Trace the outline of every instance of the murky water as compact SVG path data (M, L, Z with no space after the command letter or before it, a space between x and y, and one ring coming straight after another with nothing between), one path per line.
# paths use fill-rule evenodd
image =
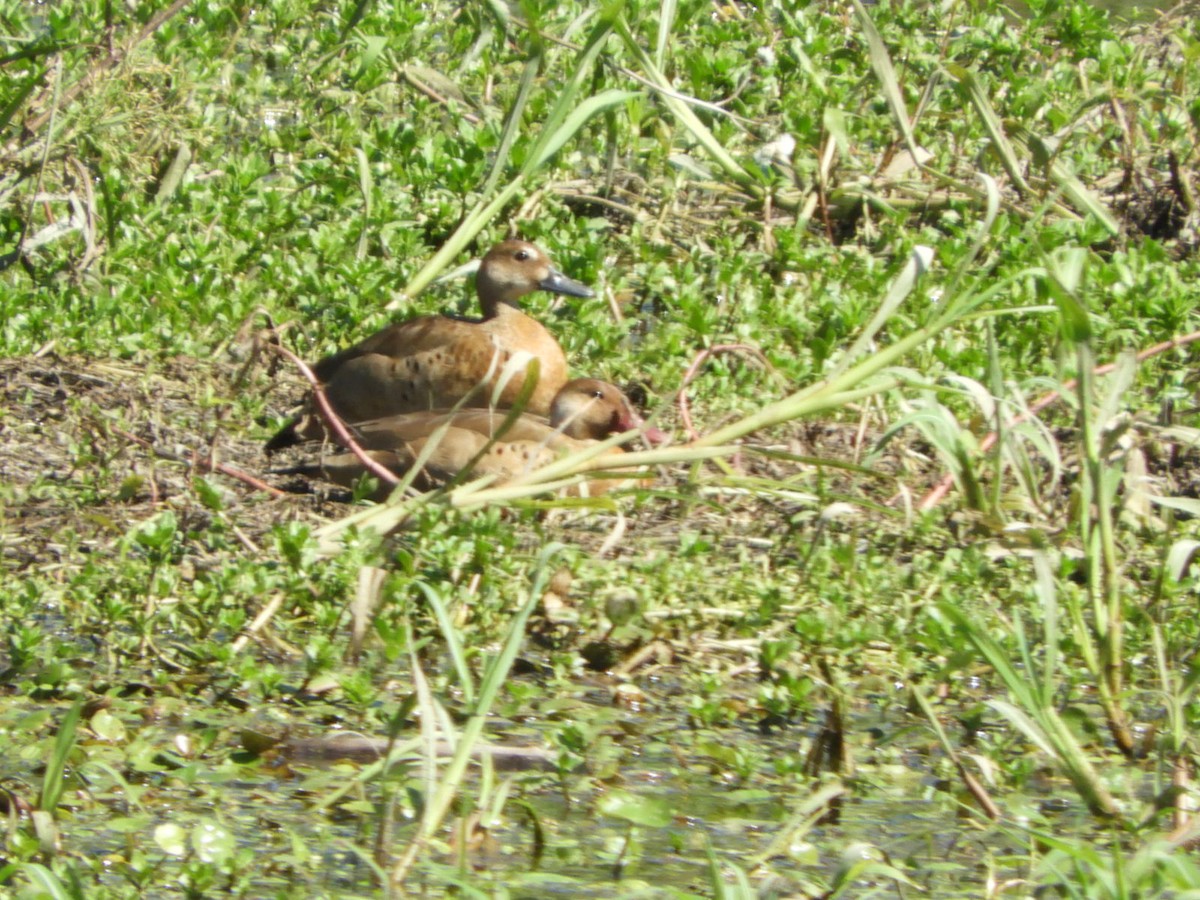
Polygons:
M1127 20L1137 20L1152 19L1156 12L1163 12L1171 10L1180 5L1179 0L1093 0L1094 5L1106 10L1119 18Z
M845 791L820 822L797 830L797 813L820 787L838 778L827 771L815 779L799 771L824 715L763 735L744 724L694 730L666 705L643 715L590 701L585 691L569 702L568 718L599 735L586 750L586 764L564 774L534 770L512 774L510 800L480 846L464 853L462 878L479 887L503 884L513 897L677 896L676 891L711 894L710 850L728 884L740 869L756 883L775 877L790 895L802 883L827 890L848 855L869 853L939 897L978 896L989 874L979 866L987 858L993 877L1018 878L1028 873L1029 855L1016 828L985 828L963 809L971 803L937 773L944 760L919 722L897 705L859 707L845 735L856 760L855 772L840 776ZM253 897L284 889L317 895L370 896L376 890L368 864L379 823L380 790L371 782L324 807L332 792L355 780L364 763L251 755L238 749L238 721L259 723L295 738L329 734L310 724L312 709L211 716L196 759L163 763L196 720L141 735L146 741L144 772L130 771L127 784L110 783L104 769L90 769L90 800L77 809L69 827L70 851L102 859L114 888L126 882L132 851L153 852L148 836L168 825L193 830L207 823L255 861L233 865ZM614 792L653 799L670 810L669 821L659 826L637 825L603 813L603 800ZM553 714L537 721L493 723L488 740L548 747L565 720ZM412 877L442 886L455 880L459 859L432 849ZM1080 804L1066 804L1053 825L1073 834L1086 834L1091 826ZM404 808L419 795L404 792L391 846L399 854L412 827L415 809ZM399 769L396 777L420 791L416 765ZM464 789L465 798L480 795L477 769ZM185 869L189 861L164 855L157 865ZM863 887L887 888L886 878L864 877ZM444 829L438 839L454 841Z

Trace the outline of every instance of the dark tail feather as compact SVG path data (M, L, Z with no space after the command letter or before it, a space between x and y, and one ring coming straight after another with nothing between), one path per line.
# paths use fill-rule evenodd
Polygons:
M269 455L286 448L301 443L302 439L297 432L297 425L301 422L301 417L296 417L289 422L264 445L265 454Z
M268 470L271 475L297 475L325 480L347 488L354 488L366 473L363 463L353 453L343 453L325 457L318 461ZM407 463L391 451L368 451L368 455L381 465L391 470L398 475L404 472ZM382 482L370 497L378 501L386 499L392 491L393 486ZM420 489L427 489L433 486L418 476L415 484Z
M267 474L281 476L293 476L297 475L312 478L319 478L323 477L325 470L320 462L312 463L306 463L288 466L272 468L267 470Z

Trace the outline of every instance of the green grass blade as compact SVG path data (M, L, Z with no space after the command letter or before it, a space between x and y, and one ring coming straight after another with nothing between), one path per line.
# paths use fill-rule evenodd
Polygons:
M830 812L830 804L845 793L845 785L836 782L823 785L804 800L777 831L775 837L765 850L748 860L746 864L752 870L772 858L785 853L788 845L796 842L809 833Z
M960 290L960 285L969 284L979 271L979 259L990 238L1002 205L1000 189L995 179L983 173L978 173L978 177L984 186L985 208L984 216L975 229L975 235L970 249L953 269L945 289L947 300L947 316L960 317L956 307L972 306L971 293Z
M990 705L1003 715L1031 741L1058 763L1081 797L1095 814L1112 818L1119 814L1118 808L1069 728L1054 709L1043 704L1039 695L1025 669L1018 670L1001 647L983 628L952 603L943 601L937 605L938 612L972 643L983 658L994 670L1016 703L999 700L988 701ZM1023 652L1027 664L1032 661L1032 654L1026 645Z
M511 155L512 148L519 135L524 113L537 80L537 76L544 58L539 45L526 64L519 83L517 95L506 119L499 144L495 153L491 171L479 194L484 197L491 195L506 171Z
M421 748L421 742L416 738L392 744L390 751L386 757L372 761L362 766L353 777L342 781L313 800L313 810L320 811L330 809L347 795L383 776L387 771L401 762L416 758Z
M662 0L659 9L659 15L654 60L655 66L660 72L666 69L666 54L677 12L677 0Z
M70 708L60 724L50 758L47 763L38 805L40 809L53 815L65 788L64 778L69 756L76 740L78 724L81 718L84 700L80 698Z
M1047 145L1044 139L1021 124L1014 124L1011 130L1013 138L1025 144L1032 156L1046 161L1046 172L1051 181L1076 211L1093 217L1113 236L1120 235L1121 226L1103 201L1060 161L1060 155Z
M853 0L853 4L867 42L869 56L872 68L880 82L884 95L895 121L914 160L919 159L918 144L912 131L909 115L889 53L862 0Z
M956 86L960 97L974 108L988 134L992 147L1012 182L1021 195L1026 196L1030 193L1030 189L1023 176L1023 167L1012 144L1005 133L1003 125L987 97L980 80L970 71L956 64L947 64L946 69L956 79Z
M1133 388L1137 367L1136 355L1131 352L1124 352L1118 356L1114 367L1103 383L1103 391L1099 397L1098 422L1102 428L1109 429L1127 405L1127 393Z
M547 122L545 139L540 142L535 152L526 163L523 171L528 174L542 167L594 116L609 109L623 104L634 97L639 96L637 92L614 89L608 89L590 97L572 108L568 114L552 128Z
M1035 719L1021 707L1008 701L993 699L986 703L998 712L1028 740L1047 756L1051 758L1058 758L1057 749L1045 731Z
M554 154L550 148L552 144L562 147L561 133L579 105L578 95L585 79L591 76L598 57L608 40L614 28L616 10L606 10L592 30L584 47L580 53L570 76L557 92L557 100L544 122L538 139L529 155L530 160L536 160L534 167L540 166ZM532 169L528 164L522 169L526 174ZM582 123L575 125L576 130Z
M1165 564L1167 573L1176 582L1182 581L1189 570L1193 561L1200 552L1200 540L1187 538L1174 541L1169 549ZM1195 513L1200 515L1200 506L1197 506Z
M474 700L474 682L466 658L459 631L454 625L445 603L432 586L424 582L419 581L414 584L421 591L434 614L452 661L457 677L457 683L463 694L463 702L469 706Z
M511 623L500 651L490 662L480 683L479 693L460 736L453 757L443 772L436 792L429 800L417 832L406 851L397 862L391 873L391 884L401 885L420 851L445 818L463 782L473 749L481 738L485 722L523 642L529 617L540 603L551 574L551 562L564 549L560 543L550 543L543 548L535 563L529 595Z
M869 351L878 334L890 320L904 300L910 295L917 281L928 269L933 261L933 252L929 247L917 246L914 250L900 274L892 283L884 300L858 337L831 371L829 377L832 381L849 367L851 363Z
M1035 574L1034 588L1042 616L1043 636L1042 643L1043 661L1040 682L1041 695L1039 701L1043 707L1050 708L1057 691L1057 677L1060 655L1060 632L1059 627L1060 611L1057 588L1046 552L1037 552L1033 558ZM1037 670L1029 669L1031 674Z
M993 668L1008 691L1015 697L1023 709L1040 709L1041 705L1027 678L1013 666L1008 656L983 628L954 604L946 602L938 605L938 610L943 616L951 621L957 630L966 636L976 648L986 663Z
M659 97L675 118L739 186L758 197L763 193L762 187L726 149L692 110L688 103L676 92L670 81L640 45L640 41L624 20L617 21L617 30L628 51L634 56L648 81L660 91Z
M628 94L619 100L613 92L606 92L603 99L590 98L585 103L589 116L581 115L577 95L585 77L589 74L613 27L611 16L606 15L594 27L569 79L556 91L558 99L544 123L524 166L493 196L482 195L480 200L464 217L462 222L432 257L412 278L403 290L400 301L388 304L387 308L392 309L424 290L475 238L508 204L525 190L528 179L556 153L594 115L627 98ZM527 99L519 95L514 113L525 106ZM516 130L519 116L509 115L510 126ZM500 178L488 177L488 185L498 183Z
M941 404L932 401L915 409L891 423L879 440L880 447L885 446L906 429L915 428L934 448L954 479L967 507L973 509L985 509L985 504L982 483L976 460L978 445L972 432L961 427L951 412Z
M34 896L40 897L48 897L52 900L83 900L78 892L69 890L62 882L55 873L45 866L37 863L22 863L18 868L29 880L31 884L37 892Z
M39 71L24 81L19 89L15 91L10 99L0 110L0 130L6 129L17 112L32 93L42 82L43 72Z
M358 166L359 188L363 198L363 208L362 225L356 250L356 258L359 262L366 258L369 247L369 231L372 214L373 180L367 155L361 147L355 147L354 151Z

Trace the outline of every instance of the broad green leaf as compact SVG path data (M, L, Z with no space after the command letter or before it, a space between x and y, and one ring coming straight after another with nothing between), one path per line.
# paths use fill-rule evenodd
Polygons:
M154 830L154 840L161 850L169 856L182 857L187 853L187 830L175 823L165 823L157 826Z
M672 807L663 797L653 797L616 790L608 793L601 797L597 804L598 810L605 815L622 819L636 825L658 828L667 826L673 819Z
M219 864L229 859L236 848L236 843L232 832L225 826L210 818L201 822L193 828L191 835L191 845L198 859L203 862Z
M1187 573L1200 547L1200 541L1193 539L1183 539L1173 543L1168 553L1166 564L1167 571L1174 581L1180 581Z

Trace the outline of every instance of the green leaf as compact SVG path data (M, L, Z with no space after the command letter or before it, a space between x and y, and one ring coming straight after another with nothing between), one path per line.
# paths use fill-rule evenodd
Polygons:
M608 89L590 97L582 103L574 107L571 111L553 131L543 137L540 141L535 155L532 155L523 168L524 173L528 174L543 166L594 116L610 108L621 105L633 98L639 96L637 92L614 89Z
M637 795L623 791L613 791L600 798L597 807L602 814L622 819L636 825L658 828L665 827L673 820L672 806L663 798Z
M224 507L224 502L220 492L210 480L204 477L193 478L193 488L204 507L214 512L220 512Z
M378 35L367 35L360 38L362 46L359 69L355 78L360 78L373 66L387 46L389 38Z
M145 480L142 476L136 475L130 475L123 479L115 497L116 501L121 503L130 501L137 496L137 494L145 484Z
M220 864L230 857L236 848L235 838L229 829L214 820L204 820L192 830L191 839L192 846L197 858L203 862Z
M118 743L124 740L126 736L126 731L122 721L107 710L101 710L92 717L89 724L98 737L111 743Z
M162 550L170 544L177 530L177 520L174 512L167 510L140 524L135 528L133 534L135 542L143 548L151 550Z
M78 723L80 719L84 701L81 697L69 709L59 727L51 756L48 761L38 805L41 810L53 815L64 790L64 777L68 758L75 743Z
M1180 581L1187 573L1200 547L1200 541L1193 539L1185 539L1174 542L1169 550L1166 562L1166 569L1173 580Z
M177 824L171 823L165 823L156 827L153 834L155 842L161 850L169 856L182 857L187 853L187 835L186 830Z

